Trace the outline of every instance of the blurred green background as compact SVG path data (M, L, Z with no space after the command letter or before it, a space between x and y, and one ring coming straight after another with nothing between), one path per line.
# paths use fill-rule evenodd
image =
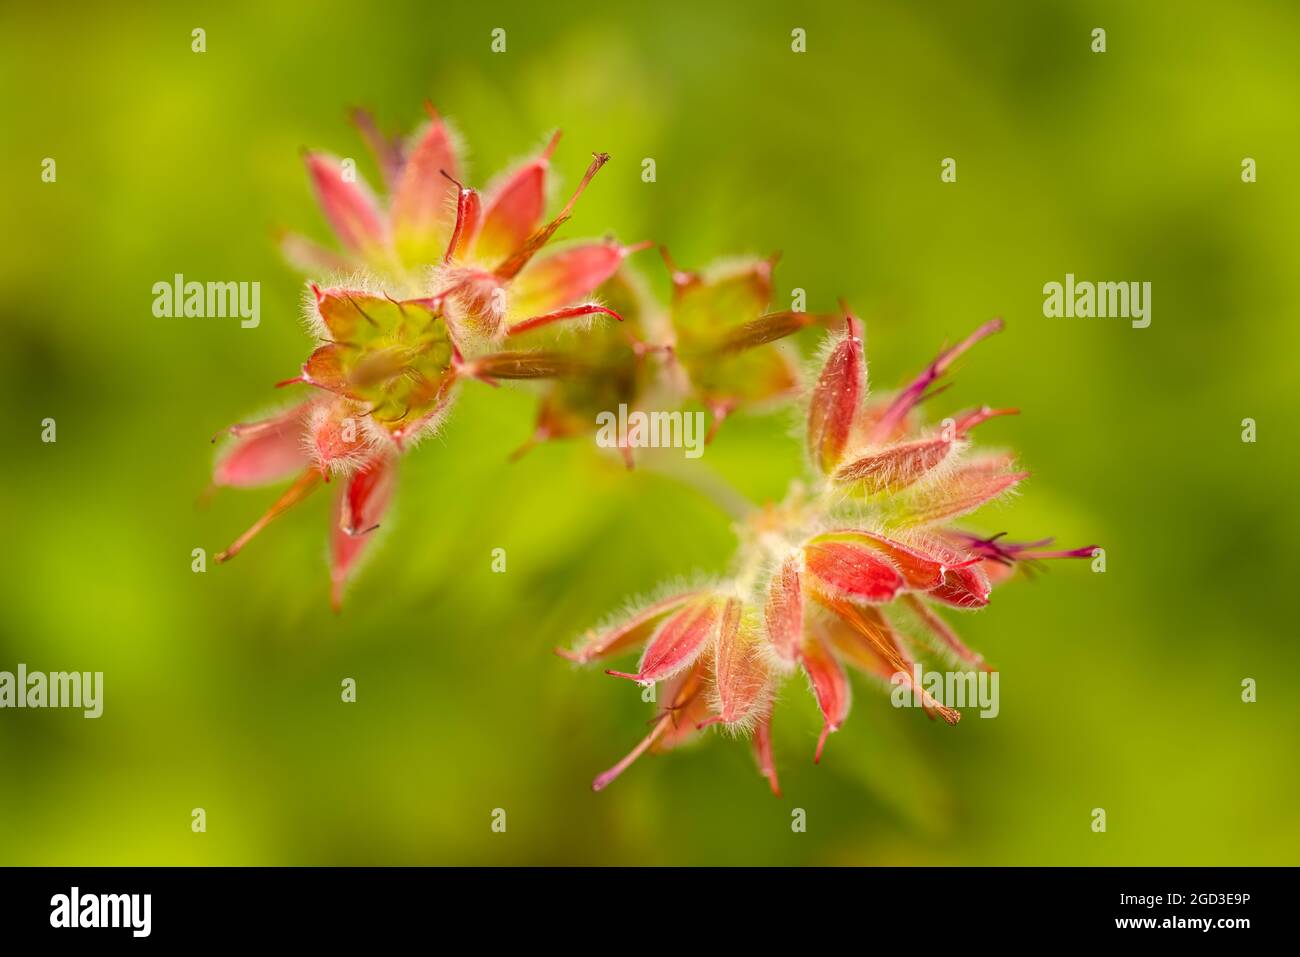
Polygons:
M669 1L631 4L221 3L193 7L55 4L0 13L0 295L4 542L0 552L0 670L103 670L106 713L96 722L67 711L0 711L0 864L622 863L901 864L1298 864L1298 658L1289 581L1296 569L1296 243L1300 12L1283 4L927 3L709 5ZM571 186L593 149L614 155L563 233L664 241L682 264L779 249L778 300L801 286L817 311L846 296L866 319L873 382L894 387L953 338L1000 313L1008 329L965 360L935 413L985 401L1024 412L981 428L983 441L1016 447L1034 475L1019 500L973 523L984 531L1108 547L1105 575L1074 562L1002 588L988 610L956 621L965 639L1002 669L1000 717L934 725L859 682L850 721L813 766L818 715L799 679L782 693L776 746L786 798L771 797L744 744L711 737L689 751L647 759L600 795L588 783L643 735L650 712L631 685L571 667L550 653L631 595L671 576L724 570L735 542L727 519L698 493L646 472L622 473L581 442L545 446L512 465L505 458L531 431L532 397L470 384L446 431L404 461L395 514L341 617L328 611L324 496L299 507L231 564L192 574L190 549L224 547L277 493L227 491L197 508L211 465L210 434L277 401L269 384L293 373L309 346L298 317L302 278L280 260L270 230L285 225L328 239L298 155L304 145L362 157L345 108L369 105L390 131L416 125L426 96L457 123L472 148L471 180L480 184L556 126L566 130L555 163ZM737 417L700 462L757 501L780 497L803 464L789 414ZM1065 276L1153 282L1153 323L1044 319L1041 286ZM260 280L262 323L152 317L152 284L178 272L197 280ZM940 159L957 158L958 183L940 184ZM358 704L339 702L342 678L358 680ZM1089 51L1094 26L1108 29L1108 53ZM1258 160L1259 183L1240 182L1244 156ZM191 808L206 808L208 833L191 833ZM1242 678L1257 679L1259 702L1240 702ZM44 417L58 420L58 443L40 443ZM57 184L40 182L42 158L57 159ZM1239 440L1245 416L1258 419L1258 443ZM1090 831L1092 808L1107 809L1108 833ZM508 550L508 573L490 572L494 547ZM790 52L792 28L807 30L807 54ZM656 158L658 182L641 182L641 158ZM507 29L507 53L489 52L494 27ZM793 807L807 810L808 833L791 833ZM190 52L192 28L207 30L207 53ZM491 832L492 809L508 811L507 833Z

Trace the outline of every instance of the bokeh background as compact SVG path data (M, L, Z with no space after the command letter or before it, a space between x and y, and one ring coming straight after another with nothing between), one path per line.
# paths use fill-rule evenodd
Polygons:
M1296 626L1296 254L1300 13L1284 4L968 3L743 3L369 4L305 2L7 6L0 16L0 342L3 544L0 548L0 669L104 671L107 707L98 722L67 711L0 711L0 864L158 864L1296 864L1300 845ZM505 460L531 429L532 397L469 385L446 431L407 459L385 540L336 617L327 608L324 497L291 513L230 565L192 574L190 549L225 546L277 493L227 491L200 509L216 430L275 403L270 383L293 373L309 345L298 320L303 278L281 262L270 233L284 225L327 239L298 155L305 145L363 158L345 109L369 105L390 131L414 126L428 96L462 129L477 183L563 127L556 165L571 186L594 148L614 154L564 233L664 241L683 264L779 249L778 298L801 286L817 311L846 296L866 319L873 382L897 386L947 341L1000 313L1008 329L965 360L936 412L985 401L1024 412L982 427L981 440L1015 446L1035 475L1012 506L978 518L981 530L1107 546L1105 575L1076 562L1010 585L958 628L1002 670L1000 717L936 726L859 683L851 719L813 766L818 716L799 680L785 687L776 732L785 799L770 795L744 744L711 737L690 751L648 759L600 795L588 783L643 735L650 711L630 685L571 667L550 653L631 595L671 576L723 571L735 542L728 519L695 490L647 472L622 473L580 441ZM788 414L738 417L698 463L756 501L778 498L803 466ZM1065 276L1153 282L1153 324L1043 318L1041 286ZM188 278L262 282L262 323L153 317L151 285L179 271ZM939 162L957 158L958 183L940 184ZM358 680L358 704L340 703L342 678ZM40 421L57 419L58 443L41 444ZM40 182L42 158L57 159L58 183ZM1242 418L1258 420L1258 443L1240 441ZM1108 833L1091 832L1092 808L1107 809ZM1108 52L1089 51L1095 26L1108 30ZM507 53L489 52L494 27L507 29ZM490 572L494 547L507 549L508 573ZM1245 156L1258 160L1258 183L1240 181ZM657 160L658 182L641 182L641 158ZM192 28L207 30L207 53L190 52ZM790 52L792 28L807 30L807 53ZM1244 677L1258 681L1258 703L1241 703ZM207 810L207 833L190 832L193 807ZM808 833L791 833L794 807L808 811ZM507 833L490 831L493 808L508 811ZM660 290L665 280L652 255L640 261Z

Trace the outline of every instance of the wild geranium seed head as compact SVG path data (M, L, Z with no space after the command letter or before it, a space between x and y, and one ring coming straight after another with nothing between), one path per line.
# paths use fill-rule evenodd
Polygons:
M485 196L464 184L459 139L430 106L429 119L408 141L384 136L368 113L358 112L352 118L374 154L388 194L382 196L336 158L315 151L304 154L309 178L341 249L332 251L291 233L281 237L285 254L313 276L346 276L333 282L312 282L307 302L308 324L318 342L296 375L278 384L311 388L308 399L264 421L231 427L232 444L215 469L214 484L246 487L299 477L265 515L217 557L232 558L266 525L327 481L336 485L331 590L335 605L392 496L398 458L441 425L464 378L481 380L580 377L592 367L581 356L536 349L501 352L501 341L585 316L620 321L618 313L591 298L637 248L605 240L574 244L555 252L547 248L557 229L573 215L577 199L610 157L596 153L577 189L555 217L546 220L546 179L559 134L536 156L499 178Z
M957 529L949 523L1010 492L1025 476L1007 455L976 455L970 434L981 422L1016 411L980 406L929 428L921 422L917 406L938 391L935 384L969 348L1003 327L995 319L942 353L899 393L878 400L869 396L861 324L847 309L841 330L830 340L821 371L808 391L807 450L813 476L811 484L795 483L785 501L756 510L738 527L739 547L733 576L714 585L662 599L632 614L624 623L592 633L564 656L583 664L644 648L637 669L607 673L642 683L668 681L652 732L626 757L594 780L593 787L600 791L642 754L683 743L702 729L715 726L752 735L760 770L779 795L771 738L771 705L775 691L796 669L804 673L824 721L813 758L819 762L828 739L847 719L851 701L850 669L907 686L929 716L956 725L961 713L913 684L918 649L932 648L970 667L988 669L984 659L965 646L938 608L978 609L988 605L993 585L1020 563L1092 555L1092 549L1048 550L1049 540L1018 544ZM688 274L678 274L677 285L690 285Z

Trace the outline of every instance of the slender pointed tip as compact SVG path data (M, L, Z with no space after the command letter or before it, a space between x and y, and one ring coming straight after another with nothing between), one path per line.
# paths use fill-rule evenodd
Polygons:
M610 670L606 670L606 674L610 676L631 680L638 683L645 682L647 679L641 674L634 674Z
M663 260L670 273L670 279L675 289L680 289L691 284L696 278L695 274L687 270L681 269L675 262L666 244L659 244L658 249Z
M708 405L712 418L709 429L705 438L705 446L711 445L718 431L723 423L730 415L734 407L728 402L715 402Z
M596 777L592 783L592 791L600 791L619 776L653 745L656 740L662 733L671 719L671 714L665 714L658 722L653 730L644 738L626 755L610 768Z
M838 730L838 728L829 724L824 724L818 740L814 758L814 763L819 765L825 745L830 734Z
M1020 551L1015 554L1015 558L1021 560L1042 560L1053 559L1092 558L1096 549L1102 547L1097 545L1092 545L1063 551Z
M319 480L323 477L323 473L316 469L310 469L300 475L289 489L284 492L268 510L229 546L215 556L214 561L220 564L229 560L237 554L271 522L311 493Z
M581 664L586 662L581 653L557 646L553 650L554 654L566 660Z
M851 311L846 310L845 317L846 335L857 354L861 356L865 336L862 321Z
M551 434L549 428L542 426L538 426L530 437L508 455L508 462L517 462L537 446L548 441Z
M1006 323L999 317L985 322L969 335L965 341L954 348L953 359L957 355L986 338L1004 330Z

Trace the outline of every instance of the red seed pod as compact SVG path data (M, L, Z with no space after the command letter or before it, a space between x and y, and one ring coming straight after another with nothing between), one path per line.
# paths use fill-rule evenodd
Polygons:
M866 395L866 372L860 323L850 313L846 318L846 332L831 350L810 398L808 422L808 450L814 462L824 474L831 474L841 462L851 434L855 417Z

